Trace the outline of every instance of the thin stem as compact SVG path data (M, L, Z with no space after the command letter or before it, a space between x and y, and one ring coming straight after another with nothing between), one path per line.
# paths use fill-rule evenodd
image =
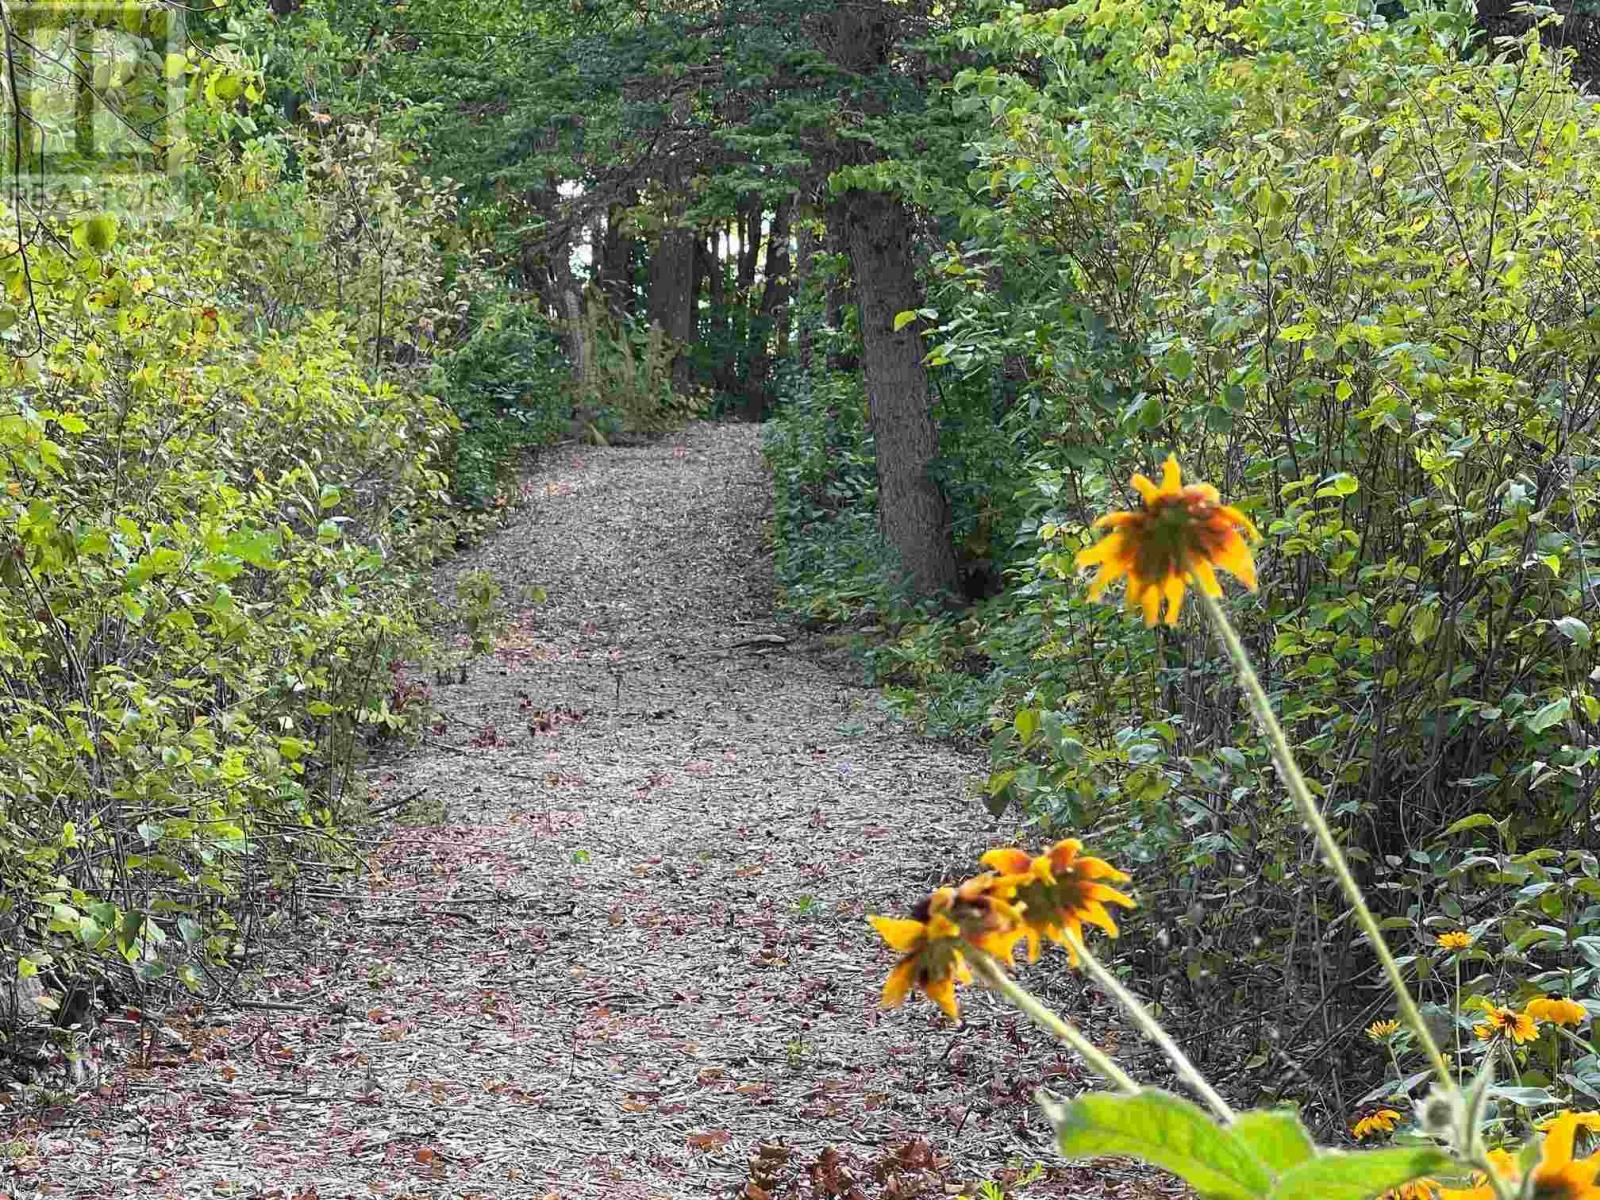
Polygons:
M1269 700L1243 646L1217 599L1196 587L1200 602L1234 667L1257 722L1265 736L1279 775L1314 835L1326 863L1336 877L1360 925L1378 957L1395 997L1401 1016L1417 1038L1433 1070L1447 1089L1455 1087L1448 1065L1422 1015L1333 834L1298 767L1286 737L1273 712Z
M1461 950L1453 951L1455 984L1452 1002L1452 1026L1454 1046L1454 1053L1457 1072L1457 1083L1460 1087L1464 1075L1464 1058L1461 1045L1460 1003L1461 997Z
M1075 934L1069 932L1067 936L1069 948L1076 954L1085 970L1100 988L1119 1004L1139 1028L1167 1057L1179 1075L1223 1122L1232 1122L1236 1115L1184 1053L1142 1001L1135 996L1095 957Z
M1016 1008L1047 1032L1071 1048L1097 1072L1121 1091L1134 1094L1140 1090L1139 1084L1072 1024L1059 1016L1011 978L993 958L979 951L969 951L966 955L975 973L987 986L1000 993Z
M1562 1038L1570 1041L1587 1055L1595 1053L1594 1047L1588 1042L1564 1027L1558 1025L1553 1026Z

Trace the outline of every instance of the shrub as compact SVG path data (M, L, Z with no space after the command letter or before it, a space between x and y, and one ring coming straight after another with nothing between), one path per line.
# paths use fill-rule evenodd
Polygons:
M1091 830L1120 857L1159 866L1148 888L1174 917L1142 951L1162 1003L1206 1014L1208 1051L1297 1092L1332 1096L1325 1077L1362 1044L1364 947L1304 883L1302 829L1244 731L1238 690L1193 624L1151 634L1084 600L1069 580L1092 513L1119 489L1122 461L1152 462L1172 447L1237 498L1267 534L1262 602L1239 619L1290 734L1387 921L1410 930L1409 969L1427 972L1430 931L1450 923L1498 930L1490 949L1501 991L1586 968L1600 917L1593 900L1594 770L1600 703L1593 691L1595 325L1589 310L1600 225L1594 199L1600 148L1595 111L1531 36L1497 58L1473 49L1457 18L1433 10L1395 22L1342 3L1084 3L1042 12L1011 9L955 38L962 52L988 58L957 76L958 106L982 122L961 242L939 259L929 301L941 318L929 346L944 392L1026 376L1003 420L1014 452L947 439L945 474L957 495L1029 493L1009 510L1026 549L1008 554L1009 589L965 618L918 625L875 658L901 675L907 704L939 728L987 713L993 806L1022 803L1038 824ZM1515 890L1536 889L1538 917Z
M556 440L568 431L573 415L573 386L567 359L557 334L532 306L499 297L473 306L465 339L438 357L430 386L447 399L461 426L456 440L453 476L458 493L470 504L481 507L494 500L517 451Z
M277 287L318 296L350 263L313 245L257 237L266 224L313 219L325 201L315 179L274 174L283 159L246 144L201 185L193 208L168 220L116 221L98 214L70 227L41 227L26 253L6 259L7 399L0 417L5 466L0 506L0 945L11 981L52 968L56 985L86 972L118 975L124 988L177 983L195 989L221 982L208 974L247 967L270 935L275 897L308 862L340 860L353 771L363 745L412 719L390 667L418 642L416 571L452 540L443 453L456 423L393 359L376 315L322 306L286 307ZM391 233L414 249L429 244L430 205L400 206ZM436 301L431 270L400 293L414 312ZM236 270L247 246L278 259ZM247 190L220 186L258 169Z

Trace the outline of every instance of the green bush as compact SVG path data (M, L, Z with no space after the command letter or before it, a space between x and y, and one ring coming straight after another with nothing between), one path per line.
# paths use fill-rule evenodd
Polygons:
M850 622L895 611L898 599L889 560L875 521L876 485L870 436L866 427L866 401L859 377L844 373L780 373L781 403L766 432L764 450L775 480L776 570L781 602L792 611L814 620Z
M1041 825L1088 831L1121 857L1158 868L1143 890L1176 918L1139 952L1162 1002L1206 1014L1207 1047L1302 1094L1317 1092L1361 1027L1363 946L1303 878L1303 831L1244 730L1239 698L1202 627L1147 632L1080 598L1071 561L1095 512L1119 505L1129 467L1154 468L1169 449L1245 507L1265 530L1262 599L1240 619L1297 749L1373 894L1424 976L1434 928L1472 927L1487 987L1537 987L1593 967L1599 920L1594 797L1600 700L1594 692L1598 326L1591 308L1600 238L1600 119L1533 37L1491 58L1447 12L1390 22L1367 7L1332 3L1083 3L1040 12L1010 9L955 41L991 64L956 77L956 105L980 123L961 241L938 260L928 302L941 316L928 345L944 392L1025 374L999 440L945 438L943 470L963 521L983 488L1011 507L994 543L1010 571L1007 593L962 619L915 625L877 656L914 710L940 728L987 717L991 804L1021 803ZM1002 538L1015 532L1029 549L1007 555ZM1575 1074L1600 1087L1593 1055Z
M396 286L377 261L354 272L347 240L322 253L316 242L262 236L273 227L315 228L339 201L334 172L280 173L286 158L249 141L196 183L193 206L170 219L114 220L102 214L43 231L3 265L7 400L0 412L0 679L0 948L7 977L115 972L126 982L206 987L208 971L248 965L270 935L273 887L288 884L308 861L338 861L354 763L364 745L417 719L417 690L394 669L420 639L418 570L454 538L444 452L457 426L449 411L396 362L391 331L438 302L436 268ZM432 242L435 208L408 201L390 210L388 252L420 260ZM306 296L335 296L338 281L351 308L305 304ZM395 196L418 194L400 171Z
M573 415L573 380L559 337L533 306L499 298L475 305L467 323L470 331L461 342L443 353L436 362L431 387L448 401L460 423L453 473L457 491L471 505L482 507L492 502L500 491L503 474L519 450L555 441L569 430Z

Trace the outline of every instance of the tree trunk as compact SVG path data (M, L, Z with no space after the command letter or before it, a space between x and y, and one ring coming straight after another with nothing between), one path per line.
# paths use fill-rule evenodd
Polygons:
M693 230L669 226L661 235L650 258L649 271L649 317L673 343L677 351L672 370L672 388L680 395L687 394L692 386L691 364L687 351L695 336L695 249L697 240Z
M850 255L861 326L863 371L876 454L879 516L883 532L920 598L951 597L958 589L957 565L950 534L948 502L928 471L937 454L937 431L931 411L920 336L914 322L897 331L893 326L898 313L921 306L911 242L911 216L902 202L889 193L851 189L833 205Z
M769 398L769 387L773 350L772 343L775 331L781 329L777 336L779 354L783 353L787 338L787 316L790 291L790 227L794 200L790 197L782 201L774 211L768 236L764 268L764 281L758 310L752 323L748 358L749 366L745 392L744 415L749 420L760 421Z
M764 206L760 196L750 196L739 203L737 225L740 241L737 265L736 286L741 299L747 299L753 287L761 240Z
M632 261L635 239L626 232L624 215L627 207L624 203L612 203L608 209L596 264L597 282L612 311L620 315L632 312L635 299L635 288Z
M809 305L807 298L811 286L817 242L812 222L808 218L797 225L794 296L798 297L802 305ZM812 364L813 330L811 322L803 318L798 322L797 339L797 355L801 371L809 372Z

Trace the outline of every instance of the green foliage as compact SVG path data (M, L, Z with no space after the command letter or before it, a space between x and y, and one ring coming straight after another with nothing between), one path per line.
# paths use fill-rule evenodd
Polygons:
M582 399L581 410L590 415L588 433L598 441L611 432L658 433L674 428L705 411L705 405L698 395L681 396L673 392L671 374L675 351L663 336L658 326L647 326L632 317L616 315L591 292L581 320L581 336L588 359L578 383Z
M218 964L245 965L268 934L267 901L309 862L340 860L354 766L366 744L418 720L421 696L394 667L419 642L417 570L453 539L444 455L455 421L405 365L416 351L395 335L440 305L435 193L409 174L371 131L350 129L294 151L272 135L208 141L214 161L192 173L190 203L169 217L142 213L80 221L7 211L7 228L27 228L28 250L3 259L8 322L0 507L0 938L7 973L117 971L126 982L201 988ZM225 113L195 108L194 136L244 132L226 99Z
M436 358L431 387L447 399L461 425L455 444L454 483L460 495L470 504L483 508L499 497L518 450L554 441L568 432L573 412L571 371L559 339L533 306L499 298L476 305L466 324L471 332Z
M1443 919L1498 933L1486 948L1500 990L1564 989L1600 926L1594 897L1544 885L1593 877L1593 784L1600 713L1594 652L1596 331L1587 284L1596 260L1600 134L1593 110L1531 37L1499 57L1472 50L1458 17L1432 11L1394 22L1350 4L1082 3L1041 12L1010 7L948 39L964 57L951 103L970 120L967 192L926 191L953 236L930 272L928 353L940 387L941 473L968 556L993 562L1004 592L959 618L905 622L872 659L896 696L932 731L988 735L991 806L1022 805L1037 824L1095 837L1141 870L1141 892L1177 916L1145 950L1167 1006L1210 1013L1211 1048L1324 1103L1323 1078L1352 1051L1362 1005L1345 981L1365 953L1303 877L1304 840L1203 627L1151 632L1083 599L1072 561L1096 513L1127 506L1126 476L1175 450L1191 475L1214 482L1264 528L1261 600L1233 605L1285 723L1383 914L1421 947ZM871 492L853 487L866 440L821 424L801 391L770 440L779 482L780 561L798 565L787 591L815 612L845 614L867 600L866 572L819 553L840 535L796 516L803 496L849 497L839 527L866 531ZM1261 1031L1327 1005L1347 1007L1352 1032L1275 1044ZM801 431L833 438L802 489L792 485ZM1470 850L1461 834L1493 827L1511 840Z
M896 600L889 559L877 530L875 514L876 481L870 436L866 428L866 404L859 378L845 374L794 374L783 381L784 402L766 434L765 452L773 474L777 530L776 573L784 606L811 619L848 622L893 611Z
M1319 1150L1292 1110L1264 1110L1242 1113L1231 1124L1218 1124L1201 1108L1182 1098L1149 1087L1131 1095L1091 1093L1069 1102L1042 1101L1066 1157L1130 1156L1183 1177L1203 1200L1368 1200L1410 1181L1452 1169L1452 1159L1435 1148L1418 1146L1357 1153Z

